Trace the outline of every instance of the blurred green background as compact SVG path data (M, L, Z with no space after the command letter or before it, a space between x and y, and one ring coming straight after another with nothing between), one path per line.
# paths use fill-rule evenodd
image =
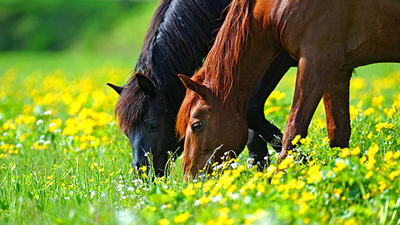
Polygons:
M144 36L151 18L159 1L129 1L107 0L103 1L95 0L91 1L85 0L78 1L22 0L0 0L0 72L3 72L13 66L23 67L23 64L40 63L40 67L52 69L59 68L67 68L71 65L78 67L98 67L107 62L115 63L122 67L129 67L133 69L142 45Z
M118 54L128 56L140 50L143 37L145 31L149 20L159 1L44 1L2 0L0 3L0 51L76 51L93 52L99 54Z

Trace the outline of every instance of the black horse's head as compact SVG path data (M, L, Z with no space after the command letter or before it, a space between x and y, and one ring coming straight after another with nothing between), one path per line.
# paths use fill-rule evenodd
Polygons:
M176 110L166 103L164 95L157 89L155 83L147 76L139 73L134 76L134 82L128 82L132 85L124 88L109 84L116 92L120 94L120 99L116 107L116 114L118 117L120 125L131 144L133 153L133 164L134 168L153 165L154 171L157 176L164 176L164 171L168 160L171 155L175 156L181 154L182 148L182 143L178 141L174 131L175 124Z

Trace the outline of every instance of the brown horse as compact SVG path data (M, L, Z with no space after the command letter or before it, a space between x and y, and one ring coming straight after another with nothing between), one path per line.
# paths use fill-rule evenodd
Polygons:
M288 149L294 148L290 141L297 135L306 136L309 124L319 101L323 98L326 112L328 135L331 146L343 147L348 146L350 135L349 102L349 84L353 69L359 66L379 62L400 62L400 0L394 0L305 0L301 1L291 0L234 0L225 21L220 30L202 68L191 78L179 75L188 89L185 99L179 111L176 128L181 137L185 137L184 145L185 159L182 165L185 169L185 173L194 175L208 163L218 161L223 152L233 150L237 155L241 152L246 142L247 134L245 114L248 101L261 76L279 52L286 50L293 58L299 61L293 103L287 124L284 132L281 159L286 157Z

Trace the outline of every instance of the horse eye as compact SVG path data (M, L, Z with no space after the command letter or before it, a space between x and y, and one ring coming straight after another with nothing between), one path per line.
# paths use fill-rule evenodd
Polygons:
M152 125L151 123L150 130L153 132L158 131L160 127L160 123L153 123Z
M204 123L204 121L196 121L198 122L194 122L191 126L192 131L194 132L202 128L202 127Z

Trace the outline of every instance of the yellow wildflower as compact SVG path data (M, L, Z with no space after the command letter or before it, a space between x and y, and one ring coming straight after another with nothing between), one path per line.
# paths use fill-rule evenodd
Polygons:
M304 202L304 204L303 202L300 206L299 213L299 215L304 215L306 212L308 208L308 204Z
M163 218L164 219L161 219L158 221L159 225L169 225L169 221L167 219Z
M365 176L366 179L368 179L372 176L373 172L371 171L369 171Z
M349 148L343 148L340 154L341 159L342 158L346 158L349 154L350 151Z
M385 128L389 129L393 127L393 125L394 124L390 123L389 124L385 122L386 123L379 123L375 125L377 131L379 132L383 129L381 128Z
M387 151L389 152L386 152L384 157L384 161L387 162L392 159L393 155L393 152L391 151Z
M184 195L188 196L192 196L196 194L196 191L193 190L193 184L190 184L182 191Z
M352 156L355 156L359 154L360 153L360 149L358 146L353 149L352 150L350 153Z
M373 114L375 111L375 109L371 107L369 108L363 112L363 115L367 116Z
M213 180L208 180L203 186L203 190L205 193L209 191L210 191L210 190L213 186L215 183L215 181Z
M186 213L181 214L175 217L174 219L174 223L182 223L188 220L188 219L190 215L187 211Z
M392 171L388 176L393 182L394 179L395 178L400 175L400 170L396 170L398 171Z
M299 134L297 135L296 135L294 139L293 139L291 143L293 144L291 145L296 145L301 138L301 135Z

